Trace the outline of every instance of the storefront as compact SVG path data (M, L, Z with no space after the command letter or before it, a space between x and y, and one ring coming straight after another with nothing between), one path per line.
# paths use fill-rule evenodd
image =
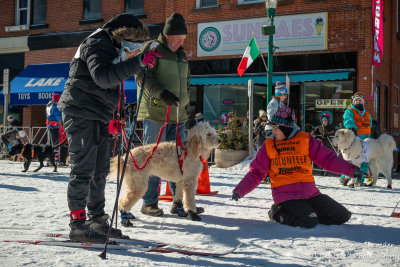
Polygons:
M325 52L318 54L312 51L327 50L327 36L328 12L276 17L276 32L274 39L275 52L293 52L302 51L306 53L286 56L275 54L274 63L273 84L277 81L285 82L287 73L291 79L289 104L296 112L297 122L302 129L309 131L320 123L318 118L324 113L330 115L332 124L337 128L342 121L342 116L356 87L355 78L357 62L355 53L329 53ZM260 109L266 109L267 87L266 71L263 62L260 57L252 64L243 77L239 77L235 71L239 63L238 55L242 55L251 38L254 34L262 54L266 57L267 43L267 36L263 36L260 31L261 25L266 24L266 18L238 20L198 24L198 41L197 54L198 58L232 55L236 58L227 59L201 60L194 62L191 66L192 79L190 84L203 91L203 111L205 119L210 121L214 124L222 123L228 112L233 111L244 121L248 108L247 85L248 79L252 79L254 84L254 92L253 113L256 117ZM307 55L307 51L313 52Z
M10 92L10 106L46 105L52 98L53 94L62 94L66 82L68 77L70 63L54 63L52 64L45 64L29 65L11 81ZM137 90L136 82L132 76L130 79L125 81L125 85L126 103L136 103L136 88ZM0 104L4 104L4 98L0 98Z

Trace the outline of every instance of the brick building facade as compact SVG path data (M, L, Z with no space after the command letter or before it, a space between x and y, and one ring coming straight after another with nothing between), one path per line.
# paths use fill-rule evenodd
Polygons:
M214 120L225 111L237 109L239 116L244 117L246 91L238 95L237 90L247 90L247 83L241 82L234 84L225 80L237 76L236 69L242 54L222 54L215 53L209 56L199 53L200 25L230 23L234 26L237 21L248 20L266 19L265 1L255 0L222 0L210 1L190 0L118 1L120 0L87 1L93 4L101 3L101 17L96 19L85 19L84 1L80 0L60 1L28 0L31 9L41 3L45 5L45 22L38 25L32 24L25 29L16 29L16 25L21 24L16 21L17 0L2 3L3 14L0 18L0 69L9 68L17 70L13 76L30 64L69 62L74 54L79 43L91 32L119 13L124 13L127 3L136 3L142 11L137 14L143 23L149 26L154 36L159 33L166 18L174 12L180 12L186 19L189 33L184 46L191 63L191 72L194 78L191 90L192 109L194 113L200 111L206 113L211 108L215 114L209 113L209 120ZM317 123L321 111L311 106L314 100L308 97L316 93L321 98L348 98L356 91L362 92L366 97L366 107L373 117L379 120L381 130L394 135L398 144L400 103L399 83L400 57L400 15L399 0L385 0L384 5L384 44L383 65L374 67L373 76L371 70L373 41L372 32L372 0L340 0L336 1L314 0L279 0L275 18L290 20L292 15L305 20L309 14L326 15L325 29L326 37L326 45L325 49L299 51L287 49L275 52L274 67L276 74L289 72L295 75L309 75L307 78L293 82L293 93L290 100L297 112L302 128L307 130L307 125ZM37 126L45 126L45 106L28 105L21 107L14 107L14 111L20 113L24 125ZM216 107L209 99L213 100L212 92L219 91L219 97L224 98L224 90L239 97L231 107ZM258 96L255 103L255 111L265 107L265 83L259 82L256 89ZM246 72L247 77L251 78L266 74L261 60L257 60ZM341 111L332 110L335 125L339 127ZM315 80L316 75L322 75L328 72L333 78ZM335 76L340 71L349 76L341 80ZM203 81L205 76L214 79L210 85ZM245 39L241 43L243 53L249 40ZM323 93L325 89L332 90L330 94ZM294 24L290 31L296 31ZM261 52L266 54L266 49L262 48ZM210 6L200 6L205 2Z

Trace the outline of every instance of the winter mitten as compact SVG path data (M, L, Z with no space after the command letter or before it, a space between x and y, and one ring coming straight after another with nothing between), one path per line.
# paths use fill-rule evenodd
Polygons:
M144 65L151 66L149 67L153 68L155 61L156 57L162 58L162 55L152 51L149 51L142 54L142 64Z
M352 178L353 176L354 178L362 180L364 175L368 175L368 174L359 168L356 168L354 171Z
M232 195L232 199L236 201L238 201L240 198L239 194L235 191L233 191Z
M169 106L173 106L171 105L177 106L179 102L179 98L172 93L167 90L163 90L160 95L160 99L164 102Z

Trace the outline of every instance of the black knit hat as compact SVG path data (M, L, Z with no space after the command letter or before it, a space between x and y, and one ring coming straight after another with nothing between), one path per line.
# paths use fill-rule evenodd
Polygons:
M166 20L165 25L163 30L163 34L168 35L184 35L188 33L185 23L185 20L181 14L177 13L174 13Z

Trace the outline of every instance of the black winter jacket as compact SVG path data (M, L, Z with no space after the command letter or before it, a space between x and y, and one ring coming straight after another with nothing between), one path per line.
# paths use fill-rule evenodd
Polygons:
M113 114L117 108L119 92L118 91L118 86L122 80L127 79L136 73L141 70L140 64L141 60L137 57L134 57L122 62L113 63L113 61L118 55L118 50L111 36L112 31L118 28L122 28L113 20L113 27L107 27L107 23L82 42L70 65L69 76L65 86L64 91L58 103L58 107L62 112L72 116L78 117L90 120L95 120L107 123L113 118Z

